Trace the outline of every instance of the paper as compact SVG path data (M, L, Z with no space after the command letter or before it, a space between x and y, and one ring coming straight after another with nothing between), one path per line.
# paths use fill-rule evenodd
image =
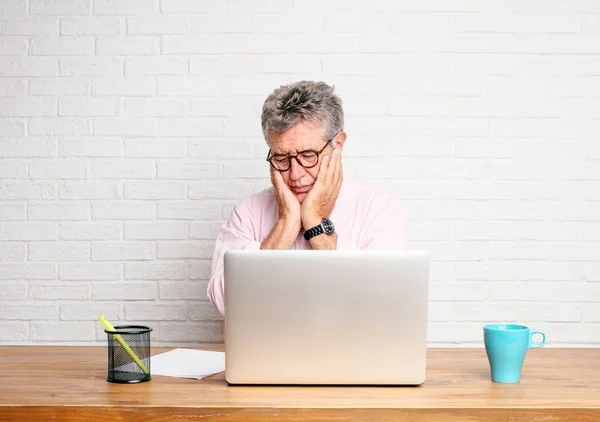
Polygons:
M219 352L177 348L171 351L156 355L151 357L151 374L176 377L200 379L225 370L225 352Z

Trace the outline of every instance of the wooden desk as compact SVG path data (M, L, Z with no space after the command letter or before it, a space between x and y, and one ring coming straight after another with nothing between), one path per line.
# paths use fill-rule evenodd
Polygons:
M106 347L5 346L0 348L0 420L151 421L192 417L203 420L242 421L316 420L321 421L357 420L398 421L488 421L495 420L518 421L600 421L600 349L548 349L530 350L524 365L521 384L492 384L484 349L434 349L428 351L428 370L426 383L419 387L267 387L227 386L222 373L203 380L198 380L153 376L152 381L134 385L113 384L106 382ZM169 350L154 348L153 354Z

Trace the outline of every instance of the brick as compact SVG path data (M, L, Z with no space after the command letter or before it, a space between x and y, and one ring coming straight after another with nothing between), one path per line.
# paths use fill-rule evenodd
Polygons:
M118 35L120 31L121 23L119 18L107 17L71 17L61 19L60 28L61 35Z
M132 158L180 158L186 156L187 148L187 143L185 140L164 138L156 139L149 138L145 139L129 139L125 142L124 151L124 156Z
M161 340L166 342L179 341L183 339L190 342L196 343L221 344L223 341L223 337L221 327L221 323L216 321L217 322L201 322L187 323L171 322L167 324L159 324L159 336Z
M108 98L99 98L74 97L70 98L60 98L58 105L58 116L87 116L91 117L104 116L118 116L120 113L120 102L114 99Z
M221 218L221 207L219 203L213 203L202 201L187 201L183 202L179 201L167 201L159 203L159 219L188 220L217 220Z
M72 284L66 285L56 284L36 283L30 282L28 284L29 298L37 300L86 300L90 299L90 288L89 284Z
M424 222L412 222L409 227L409 239L418 241L423 240L454 240L454 225L452 222L442 221L426 221Z
M94 326L98 323L89 321L82 322L68 321L45 321L43 322L31 322L30 333L30 340L34 342L50 342L64 344L64 342L90 342L94 340Z
M124 182L124 197L127 199L183 199L187 198L187 187L185 184L176 182L165 182L154 181L150 182Z
M87 182L62 182L59 192L60 199L72 199L76 200L81 199L96 199L100 200L105 199L117 199L121 197L119 184L109 181L99 181Z
M287 1L267 0L263 0L259 1L255 0L251 1L237 0L230 0L227 4L227 12L231 14L244 14L248 13L267 14L272 13L276 14L292 12L292 3Z
M39 98L22 98L18 99L8 98L0 99L0 116L17 117L55 116L56 116L57 106L57 102L55 99Z
M96 53L98 56L113 55L125 55L129 56L142 55L153 55L158 53L158 38L153 36L98 36L96 40Z
M76 222L64 222L64 221L59 224L59 239L66 240L120 240L122 233L122 224L117 222L90 222L86 221Z
M294 41L293 52L297 54L346 54L362 52L396 52L403 51L397 48L393 49L392 42L399 42L398 37L391 37L395 40L385 41L385 38L378 37L377 39L380 44L383 39L386 49L375 43L375 38L370 38L367 34L359 36L352 34L321 34L317 35L313 34L308 35L304 34L293 37ZM367 37L369 41L363 41L363 37Z
M168 281L164 282L158 282L158 289L160 300L184 300L188 301L193 300L202 300L206 298L206 290L202 291L200 283L196 282Z
M443 321L452 321L453 304L444 302L430 302L428 305L428 321L438 322Z
M12 204L8 203L0 204L0 221L17 221L26 219L26 203L16 203Z
M489 254L489 258L493 260L543 260L550 259L551 255L551 250L546 242L528 241L521 241L517 243L513 242L488 242Z
M25 135L25 120L0 118L0 131L4 136L9 137L18 137L23 138Z
M0 58L0 76L19 77L54 77L58 76L58 60L55 58L44 58L40 57L32 58L14 58Z
M217 237L220 228L223 223L219 221L215 222L190 222L190 239L202 239L215 240Z
M286 33L294 33L296 34L320 32L323 25L321 16L314 16L296 13L287 15L271 14L261 14L255 15L256 29L252 32L263 33L273 33L277 34ZM347 14L344 18L348 18Z
M74 136L91 135L91 121L88 119L60 117L58 118L36 118L30 119L28 127L29 135L46 136Z
M189 108L186 101L175 99L158 99L154 98L150 99L140 98L133 98L131 99L125 99L124 104L125 116L142 117L179 117L189 115Z
M62 157L118 157L122 156L122 142L116 138L96 139L98 138L83 139L80 138L76 139L61 139L58 148L58 155Z
M175 241L158 241L158 253L157 255L159 259L181 259L188 258L199 259L207 259L212 258L214 250L214 242L210 241L195 241L191 242Z
M184 280L187 275L187 267L185 262L154 262L132 263L125 263L125 280Z
M190 260L189 277L192 280L198 280L196 279L204 280L208 280L210 276L211 270L211 260Z
M207 15L192 16L191 21L191 25L192 33L197 34L241 33L253 33L257 31L257 25L256 21L258 16L250 17L246 15L230 15L232 14L222 15L209 14ZM280 14L278 18L283 18Z
M28 37L16 36L3 36L0 40L0 56L23 56L27 55L28 47L29 42Z
M121 271L122 265L115 263L79 263L75 264L59 264L59 280L74 281L117 280L121 279Z
M136 281L128 281L126 282L113 283L107 282L99 282L93 283L93 299L96 301L112 300L117 301L143 301L154 300L157 296L157 287L156 282L152 281L134 282Z
M114 78L92 79L92 95L97 96L112 96L143 97L149 97L154 95L154 89L155 81L150 78L145 78L138 77L134 78Z
M17 0L4 0L0 6L0 16L23 16L27 14L27 3Z
M529 322L581 322L583 318L583 311L580 304L558 303L547 304L535 303L528 303L519 305L518 313L520 321Z
M453 301L457 302L468 301L484 301L488 299L488 285L484 282L469 282L467 283L432 283L430 286L430 291L429 293L431 301Z
M212 139L202 140L190 140L189 144L188 155L191 158L202 158L206 159L227 158L247 158L252 156L252 144L247 142L224 141L217 138ZM212 170L210 173L217 175L216 170ZM212 164L208 165L215 169L217 168ZM263 156L266 157L266 152Z
M243 97L235 98L207 98L195 99L191 100L190 113L191 116L222 117L227 117L236 116L241 117L246 116L254 109L254 102L252 98L248 97Z
M156 173L155 164L149 160L123 160L119 159L115 160L96 159L91 161L91 178L102 179L149 179L154 177Z
M55 220L59 221L63 220L87 220L91 218L91 208L89 203L54 203L42 202L38 203L34 202L29 202L27 212L28 220Z
M125 136L132 137L157 136L156 119L146 118L96 118L94 121L94 135L105 136Z
M57 232L56 224L52 222L34 223L10 222L12 223L4 222L0 228L0 238L4 241L23 241L46 240L56 240L56 230Z
M139 15L154 14L158 12L158 0L128 0L126 3L119 0L93 0L93 13L96 15Z
M123 305L119 303L103 302L99 303L91 301L84 302L79 301L75 302L62 302L60 305L60 319L64 321L73 320L78 320L82 321L89 320L97 321L99 315L104 315L108 319L114 321L121 320L123 317Z
M179 320L181 321L186 319L186 307L176 303L172 304L166 304L150 302L132 302L125 304L125 315L127 320L161 321L174 321Z
M32 36L41 35L58 35L59 22L57 18L33 17L29 17L25 18L0 18L0 35L28 35Z
M29 321L2 321L0 324L0 341L5 342L13 342L20 343L24 342L28 339L29 333Z
M27 179L27 162L25 161L10 160L0 159L0 179Z
M206 96L217 96L221 95L221 83L217 81L213 81L209 80L205 77L192 77L170 76L160 76L156 78L157 82L157 97L168 96L201 97ZM0 74L2 69L0 64Z
M248 56L240 56L230 55L228 56L219 56L215 57L209 56L203 56L202 58L190 57L189 61L190 65L190 75L196 75L225 76L254 75L257 69L256 59ZM294 60L294 56L290 55L283 58L288 58ZM212 20L212 16L206 18Z
M30 261L46 261L53 262L82 261L89 261L90 257L90 245L85 242L53 242L33 243L34 242L28 244L28 257Z
M211 302L210 302L204 298L201 298L205 300L196 300L188 302L188 311L189 319L193 321L221 320L223 319L222 315L218 312ZM195 287L203 293L202 290L206 290L200 287L197 282ZM190 292L190 299L192 299L193 292Z
M59 37L32 37L30 41L29 50L29 56L69 56L92 55L94 52L94 38L89 36L78 36L76 37L63 36Z
M124 224L124 239L129 240L182 240L188 238L188 222L166 221L161 222L150 222L146 223L128 222Z
M193 118L182 118L160 119L158 121L158 137L180 137L203 136L216 136L221 134L222 128L222 124L219 119L211 118L202 118L197 117Z
M583 280L584 269L581 263L575 262L546 262L524 261L516 264L512 264L515 268L518 274L518 279L525 281L562 281L569 280L573 281L578 280ZM504 265L511 265L509 262Z
M45 180L50 179L81 179L86 178L86 170L85 161L78 159L52 159L54 160L38 161L31 161L29 164L29 177L32 179L41 179Z
M94 219L123 220L151 220L155 219L156 212L154 204L143 201L135 201L115 202L111 201L109 202L92 204L92 214Z
M175 162L167 161L160 161L157 163L158 169L158 178L163 179L178 179L182 180L213 179L220 178L221 174L220 164L214 163L209 163L209 164L198 162L183 162L179 161Z
M481 280L490 281L513 280L516 279L518 271L514 264L501 262L457 262L455 265L455 279L458 281Z
M26 244L20 243L0 243L0 260L5 262L10 261L26 261Z
M86 76L103 77L107 80L96 80L97 84L95 84L92 93L95 95L102 95L102 88L110 90L109 80L123 75L123 65L119 58L113 57L79 57L75 58L66 58L59 61L60 76ZM86 89L83 94L87 94L89 90L87 87L89 83L86 79ZM78 95L73 92L72 95ZM100 84L100 88L96 87ZM115 83L120 80L114 81Z
M382 75L386 74L386 69L389 58L384 55L366 55L356 54L350 55L342 54L328 55L322 59L323 75Z
M3 158L16 157L51 157L56 155L57 142L53 140L35 139L30 138L26 140L20 139L12 139L4 138L2 143L0 143L0 154Z
M22 79L6 78L0 78L0 97L21 97L25 96L26 88L26 80Z
M127 18L127 34L138 35L153 35L176 34L188 34L190 31L190 26L186 17L167 17L162 15L159 17L148 16L130 17Z
M90 82L85 79L70 78L56 79L30 79L28 85L28 93L32 96L46 96L79 95L86 95L90 90Z
M490 322L513 322L520 319L520 313L517 306L511 304L501 303L495 303L485 302L481 303L465 302L457 302L453 304L453 317L454 321Z
M226 12L226 5L221 0L208 0L200 2L192 0L170 0L168 1L161 1L160 9L163 14L198 14L202 13L209 14L213 14L219 12Z
M456 240L510 240L519 240L519 235L518 226L513 222L489 222L455 222L456 232Z
M237 178L244 179L254 179L267 177L268 171L268 164L262 160L238 160L235 164L227 162L223 163L223 179L233 179Z
M13 304L9 303L5 303L0 308L0 319L9 320L29 320L34 319L57 320L59 313L58 304L46 303Z
M97 242L92 245L92 261L118 261L125 260L129 261L136 260L150 260L155 257L154 244L150 242Z
M55 264L37 263L29 263L25 264L17 263L8 264L4 263L0 265L0 280L52 280L56 279L57 273ZM4 238L1 235L0 238Z
M87 1L75 0L31 0L30 7L30 13L33 15L41 15L45 16L50 15L88 15L91 11L91 3Z
M200 182L189 184L189 199L240 199L248 196L254 194L254 183L250 181L241 181L234 183L218 181L208 181L204 182Z
M55 184L43 182L17 182L13 183L0 183L0 199L5 200L16 200L39 199L55 199L57 191L54 185Z

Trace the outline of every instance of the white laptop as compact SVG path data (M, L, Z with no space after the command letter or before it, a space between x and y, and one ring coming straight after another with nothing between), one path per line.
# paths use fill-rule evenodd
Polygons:
M255 251L228 251L224 258L226 381L232 384L420 385L425 381L429 266L428 254L421 251L363 251L259 250Z

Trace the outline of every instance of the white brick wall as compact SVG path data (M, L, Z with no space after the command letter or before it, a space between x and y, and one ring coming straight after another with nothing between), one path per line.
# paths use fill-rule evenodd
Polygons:
M216 233L237 200L270 185L259 121L262 101L276 86L300 79L324 80L335 85L344 102L348 140L344 153L345 173L392 193L404 202L410 216L410 246L431 251L430 345L481 345L481 325L493 321L517 321L548 331L550 345L600 345L600 3L591 1L491 0L356 1L278 0L1 0L0 5L0 343L89 343L106 341L96 319L102 312L115 323L150 323L154 343L221 343L221 321L205 296Z

